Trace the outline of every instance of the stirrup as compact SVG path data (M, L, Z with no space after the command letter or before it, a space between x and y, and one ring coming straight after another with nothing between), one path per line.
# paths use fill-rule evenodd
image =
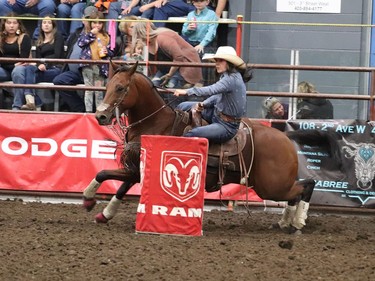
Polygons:
M201 112L194 109L191 109L191 122L192 128L198 127L202 126L202 116Z

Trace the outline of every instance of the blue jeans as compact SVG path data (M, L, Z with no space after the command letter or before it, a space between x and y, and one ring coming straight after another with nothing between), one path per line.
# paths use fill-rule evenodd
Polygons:
M35 73L30 66L16 66L13 70L11 74L11 77L14 84L35 84ZM25 95L27 94L34 95L32 90L31 89L15 88L13 91L14 95L14 99L13 101L12 108L13 110L17 110L21 108L21 107L25 102ZM36 96L35 103L37 107L38 107L42 105L41 99L37 97Z
M56 7L54 0L39 0L37 5L30 7L25 7L27 0L17 0L14 5L10 5L7 0L0 0L0 16L5 16L12 12L20 15L28 13L37 15L42 18L48 15L53 15L55 11ZM39 33L40 20L38 21L38 25L34 32L32 38L37 40Z
M62 99L68 106L71 112L85 112L85 105L83 99L79 96L77 92L75 91L59 90L59 94ZM83 84L83 78L81 74L76 72L70 71L65 71L60 74L53 79L53 84L58 85L72 85Z
M180 17L185 16L191 11L195 9L194 5L188 4L182 0L173 0L175 1L170 1L168 2L163 6L159 8L155 8L154 12L154 16L153 19L156 20L161 20L166 22L154 22L155 26L158 27L165 27L167 21L169 17Z
M215 108L205 108L202 112L202 118L210 124L200 127L196 127L184 134L185 137L199 137L208 139L211 143L223 143L233 138L236 134L238 130L239 126L239 122L226 122L221 119L215 112ZM184 111L188 111L198 102L184 102L178 105L177 108Z
M86 7L86 3L77 3L75 4L59 4L57 8L57 18L65 18L80 19L78 20L74 20L70 21L66 20L58 20L57 23L57 27L58 31L62 34L65 40L69 37L70 34L74 33L77 29L82 27L82 19L84 10Z

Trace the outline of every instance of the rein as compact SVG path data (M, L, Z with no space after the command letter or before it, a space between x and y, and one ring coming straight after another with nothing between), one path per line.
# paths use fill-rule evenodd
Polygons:
M129 90L130 84L130 82L126 90L122 96L114 103L113 108L114 106L116 120L122 130L126 131L135 126L140 124L144 121L153 116L174 102L179 97L176 97L167 103L162 106L162 107L153 112L147 116L127 126L123 125L123 122L121 122L121 115L119 110L119 106L125 97ZM158 93L157 89L164 89L166 88L152 86L155 88ZM169 90L167 90L168 92L173 93L173 91Z

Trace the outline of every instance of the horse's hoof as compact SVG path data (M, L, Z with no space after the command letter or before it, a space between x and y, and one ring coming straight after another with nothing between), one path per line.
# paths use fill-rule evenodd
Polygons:
M270 229L277 229L277 230L281 229L280 225L278 223L274 223L270 225L269 228Z
M102 214L104 213L98 213L95 217L95 222L98 223L102 223L104 224L108 223L109 220Z
M89 212L94 208L96 204L96 200L95 198L91 198L89 199L84 197L83 200L83 207L87 210L85 211Z
M297 235L301 235L302 233L302 231L301 230L296 228L297 227L291 226L288 228L287 229L287 233L290 234Z

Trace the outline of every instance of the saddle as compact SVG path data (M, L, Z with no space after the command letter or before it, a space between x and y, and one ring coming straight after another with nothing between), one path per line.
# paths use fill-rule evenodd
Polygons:
M222 144L218 144L210 143L209 147L208 156L208 167L216 167L223 168L226 170L236 171L240 171L240 169L238 161L231 161L228 157L235 156L240 157L245 146L247 141L247 136L250 135L251 128L243 122L241 122L237 134L230 140ZM199 111L192 109L190 112L191 125L186 127L185 130L201 126L207 125L207 121L203 120Z

